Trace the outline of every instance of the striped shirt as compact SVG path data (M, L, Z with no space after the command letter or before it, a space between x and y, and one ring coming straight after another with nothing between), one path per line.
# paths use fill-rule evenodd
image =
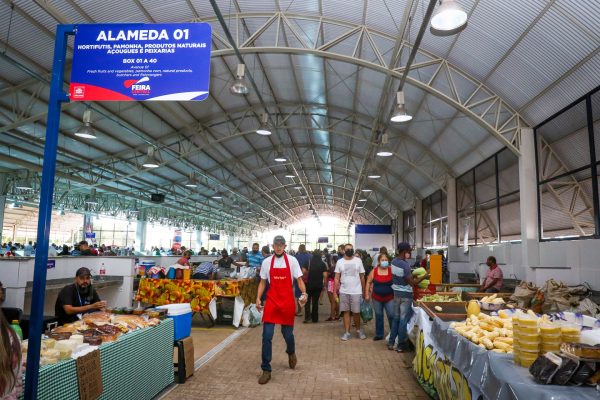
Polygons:
M247 257L248 266L251 267L256 268L260 268L264 259L264 258L260 252L259 250L255 255L251 250L250 252L248 252L246 257Z
M214 266L212 262L203 262L195 269L194 273L199 273L208 276L212 275L213 272L216 272L216 266Z

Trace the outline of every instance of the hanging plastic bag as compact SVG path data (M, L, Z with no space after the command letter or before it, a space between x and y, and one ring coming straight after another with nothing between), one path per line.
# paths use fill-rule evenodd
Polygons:
M263 312L258 310L255 304L251 304L249 307L249 323L251 327L257 326L261 324L263 315Z
M249 327L250 325L249 317L250 313L249 308L251 307L249 306L247 307L246 307L242 313L242 326L245 327Z
M244 308L244 302L243 300L240 296L236 296L235 299L234 303L233 320L233 324L236 328L240 325Z
M360 313L362 321L365 323L373 319L373 310L372 306L370 302L363 301L361 304L360 309Z

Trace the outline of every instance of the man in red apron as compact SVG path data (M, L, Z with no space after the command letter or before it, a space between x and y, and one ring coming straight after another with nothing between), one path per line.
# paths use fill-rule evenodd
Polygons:
M294 369L297 362L293 329L296 307L293 283L295 279L302 293L299 300L302 307L306 302L307 298L306 289L302 277L302 272L296 257L288 256L285 252L286 243L284 236L276 236L273 242L274 254L263 261L260 272L261 279L258 290L256 304L259 310L263 309L261 298L268 281L269 287L264 305L262 345L262 361L261 368L263 372L259 380L259 384L265 384L271 379L272 340L276 323L281 325L281 331L286 343L286 351L290 368Z

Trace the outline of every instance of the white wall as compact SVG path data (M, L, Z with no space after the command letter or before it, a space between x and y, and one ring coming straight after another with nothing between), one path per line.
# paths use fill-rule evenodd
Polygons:
M449 249L449 267L452 281L457 281L457 273L468 273L477 270L481 273L485 272L487 268L484 264L489 255L495 256L503 271L504 276L534 282L537 286L542 285L551 278L572 285L586 282L595 290L600 290L600 240L590 239L586 240L552 241L539 243L540 263L536 268L524 267L521 258L521 243L505 243L494 246L484 246L471 247L468 255L464 255L461 247L454 247Z

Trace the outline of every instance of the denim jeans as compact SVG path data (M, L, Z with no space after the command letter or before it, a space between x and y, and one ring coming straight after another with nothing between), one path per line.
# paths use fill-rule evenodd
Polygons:
M373 299L372 304L375 316L375 337L383 338L384 334L384 309L387 316L389 325L391 329L393 323L394 309L394 301L392 300L388 301L384 303Z
M391 331L388 343L390 345L394 345L397 337L399 345L402 348L406 346L406 342L408 338L407 329L407 324L412 315L412 303L413 299L411 293L410 297L406 296L401 296L395 293L393 304L394 316L392 324Z
M275 324L269 323L263 323L262 346L262 359L261 370L271 372L271 367L270 363L272 359L272 340L274 333ZM281 331L286 343L286 354L295 354L295 341L293 331L293 326L281 325Z

